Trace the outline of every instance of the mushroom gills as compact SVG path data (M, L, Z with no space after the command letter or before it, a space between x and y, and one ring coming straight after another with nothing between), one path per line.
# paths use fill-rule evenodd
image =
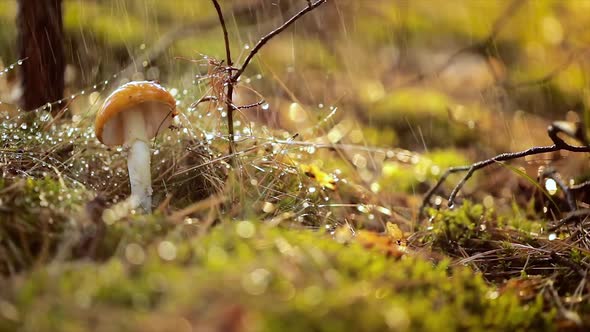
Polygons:
M149 142L146 130L144 117L141 111L137 110L129 110L122 114L124 117L126 131L125 144L129 147L128 158L128 167L131 189L131 198L135 206L140 206L146 213L150 213L152 208L152 199L150 149Z

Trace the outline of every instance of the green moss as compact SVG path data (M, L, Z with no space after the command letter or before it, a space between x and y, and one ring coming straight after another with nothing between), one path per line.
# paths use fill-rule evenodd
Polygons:
M497 2L451 2L444 5L433 7L429 1L414 1L410 3L393 4L386 2L380 2L374 3L369 6L361 6L356 10L364 15L358 15L357 29L353 31L356 38L371 45L381 45L401 37L416 44L441 45L441 36L449 39L454 38L469 41L485 38L492 27L494 18L501 12L503 5ZM379 20L380 24L375 24L375 20ZM477 14L487 13L483 16Z
M222 32L220 31L214 30L210 32L200 34L197 36L180 40L173 46L174 53L189 59L201 61L205 65L207 60L202 59L202 56L208 56L217 59L224 59L225 53L225 49L223 41L219 37Z
M453 102L447 95L433 90L415 89L406 89L404 90L399 90L382 99L376 106L375 110L376 116L381 116L385 119L389 118L389 116L394 116L389 113L393 111L402 112L405 114L417 113L422 114L431 114L436 116L447 115L447 109Z
M436 147L446 146L454 144L463 145L474 142L477 133L462 122L477 121L473 117L476 111L469 112L471 119L458 119L454 120L450 110L456 106L457 102L441 92L425 89L401 89L376 101L369 106L371 110L370 119L375 125L391 127L395 129L404 145Z
M416 192L420 184L432 181L436 181L446 169L455 166L469 165L469 160L463 155L455 150L436 150L420 156L416 163L410 165L393 160L384 162L382 173L382 177L379 182L381 187L396 192ZM447 182L451 184L456 180L457 176L451 176Z
M292 38L278 38L261 51L262 58L265 64L270 66L273 70L282 72L287 68L292 67L296 69L305 70L313 69L320 70L325 74L340 69L340 60L334 55L332 50L329 49L327 44L318 39L312 38L301 38L299 35Z
M377 128L373 126L366 126L368 127L363 127L362 131L363 143L372 146L397 146L399 143L399 139L397 133L393 130L389 128Z
M438 331L467 330L548 329L550 315L542 314L543 303L540 299L523 306L516 295L509 292L494 296L488 295L494 292L478 275L465 268L450 268L447 261L437 265L419 258L406 257L396 261L355 245L342 246L321 234L303 231L269 228L249 222L248 231L239 223L223 225L204 238L182 243L178 237L167 239L177 249L174 261L164 261L158 245L143 247L144 258L138 266L128 263L124 252L104 265L70 264L54 266L51 271L43 269L33 272L20 286L3 291L22 319L11 326L27 330L61 331L70 326L85 328L92 322L94 331L149 331L154 318L159 318L160 329L171 328L176 320L163 317L184 317L198 329L221 323L234 315L247 318L248 326L259 331L331 331L342 329L359 331L408 330Z
M184 22L193 22L199 18L214 17L215 13L213 5L200 3L190 0L161 1L159 0L144 0L140 1L130 1L135 9L146 14L146 19L153 19L153 15L165 21L171 21L177 24ZM116 4L116 0L112 2Z
M461 245L465 245L467 240L472 239L488 239L490 235L485 233L486 224L491 218L492 211L487 210L481 205L477 204L473 204L467 201L457 208L441 211L432 211L430 226L431 230L426 240L432 241L433 245L440 248L446 248L453 247L457 244Z
M539 220L532 220L522 208L513 203L511 212L497 216L498 226L505 229L508 228L517 230L525 239L532 239L541 234L546 227L546 222ZM531 201L531 205L534 205L534 201Z
M85 190L63 180L59 181L48 177L37 179L31 177L24 179L2 180L0 200L5 208L0 211L0 249L3 253L0 257L0 273L12 273L31 266L37 262L43 262L49 259L61 241L65 241L74 225L70 223L73 217L79 214L81 203L88 199L88 194Z
M0 3L0 19L5 20L13 20L16 15L17 9L17 3L12 1L4 1Z
M73 34L78 33L83 29L94 35L100 40L106 44L112 46L122 46L137 45L150 39L149 26L147 26L136 17L127 13L126 15L118 15L108 7L94 2L83 2L73 0L64 2L64 26L66 30Z

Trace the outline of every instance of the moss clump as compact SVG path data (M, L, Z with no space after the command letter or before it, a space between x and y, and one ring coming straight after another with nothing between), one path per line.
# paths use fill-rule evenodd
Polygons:
M444 94L435 90L413 89L402 89L381 98L370 105L371 120L384 127L393 127L398 134L402 144L421 147L425 144L430 147L437 147L453 145L466 145L472 142L477 137L477 133L466 125L469 120L474 121L478 119L458 119L454 122L451 110L458 103ZM477 112L469 112L470 116ZM419 127L413 127L420 123Z
M470 162L464 155L454 150L437 150L423 154L413 163L409 165L395 160L391 160L383 162L382 177L380 183L381 187L396 192L405 192L409 193L419 191L419 185L432 181L436 181L441 174L448 168L456 166L468 165ZM447 183L452 184L457 178L457 176L450 176Z
M42 263L50 258L62 241L68 242L65 236L68 230L72 228L72 218L78 214L82 201L88 198L88 192L74 184L46 177L38 179L33 178L21 179L17 178L0 181L0 197L3 207L0 211L0 274L13 273L37 263Z
M515 293L507 292L500 295L479 276L467 268L450 268L445 262L435 265L421 258L405 257L400 260L392 260L375 251L369 251L356 244L343 246L319 233L264 227L248 221L221 225L205 238L183 241L177 237L170 237L148 246L130 243L121 248L121 253L103 265L78 264L63 264L41 269L3 289L4 307L17 314L18 320L3 319L0 323L0 330L43 331L82 331L91 328L95 331L151 331L172 329L179 324L199 330L209 329L228 330L233 326L245 331L332 331L339 330L372 331L395 330L404 331L548 329L551 315L542 313L543 304L540 299L523 306Z
M473 204L467 201L461 206L455 209L440 211L434 211L431 220L431 231L427 239L432 241L434 246L441 248L455 247L457 245L465 245L467 240L476 238L485 240L488 236L485 231L487 227L486 223L491 217L491 211L486 211L482 205L478 204Z

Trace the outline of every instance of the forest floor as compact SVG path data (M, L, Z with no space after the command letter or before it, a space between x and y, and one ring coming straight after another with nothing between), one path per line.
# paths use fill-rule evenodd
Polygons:
M0 331L430 331L583 330L590 327L590 238L584 213L590 206L588 191L570 191L559 184L576 185L590 178L588 154L559 151L492 165L475 173L459 193L457 202L450 207L446 199L463 174L450 175L421 214L424 196L449 167L466 165L501 153L552 144L545 130L552 120L583 121L587 103L587 58L578 57L576 46L585 39L572 35L570 47L555 47L555 20L573 31L586 20L574 3L530 2L513 15L504 11L510 2L486 2L449 5L434 14L427 2L393 10L387 0L366 7L344 1L316 11L292 32L271 42L239 83L235 103L250 104L265 99L258 107L240 111L235 120L235 155L228 156L227 116L220 105L192 103L211 92L212 57L224 58L219 28L176 44L169 52L191 61L155 59L127 78L114 59L85 82L69 83L69 97L32 112L19 113L9 103L17 65L0 78L0 138ZM181 112L171 127L155 139L151 145L155 212L146 216L130 207L125 148L106 148L95 137L93 123L96 110L113 87L128 79L160 79L177 100ZM101 41L101 28L83 26L97 38L89 42L91 53L117 54L131 45L146 49L137 30L128 30L123 45ZM66 29L78 29L73 19L89 12L109 12L97 2L85 9L66 1ZM550 25L543 45L532 43L539 35L526 29L532 21ZM245 40L255 40L266 27L259 24L245 32L232 32ZM460 47L473 40L494 40L483 49ZM65 106L69 115L53 119L46 110ZM383 28L372 27L376 14L383 20ZM530 49L544 49L544 57L530 54ZM399 10L404 10L407 19L399 26ZM453 24L465 17L471 22L469 26ZM384 36L385 26L399 34ZM354 29L337 23L355 21ZM475 20L485 10L490 19ZM127 13L127 21L141 20ZM405 48L393 48L403 40Z

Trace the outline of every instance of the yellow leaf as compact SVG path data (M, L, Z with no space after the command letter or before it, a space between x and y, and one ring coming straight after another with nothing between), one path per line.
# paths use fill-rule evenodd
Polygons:
M356 237L356 241L364 247L368 249L376 250L381 252L388 256L398 258L404 255L407 251L407 247L398 245L396 241L387 236L382 236L374 232L363 230L359 230Z
M304 174L311 178L315 179L318 184L326 188L333 190L335 189L336 183L335 179L329 174L322 171L316 165L300 164L300 168Z
M398 225L391 222L387 222L386 227L387 233L389 237L396 241L400 241L405 238L404 237L403 231L400 229Z

